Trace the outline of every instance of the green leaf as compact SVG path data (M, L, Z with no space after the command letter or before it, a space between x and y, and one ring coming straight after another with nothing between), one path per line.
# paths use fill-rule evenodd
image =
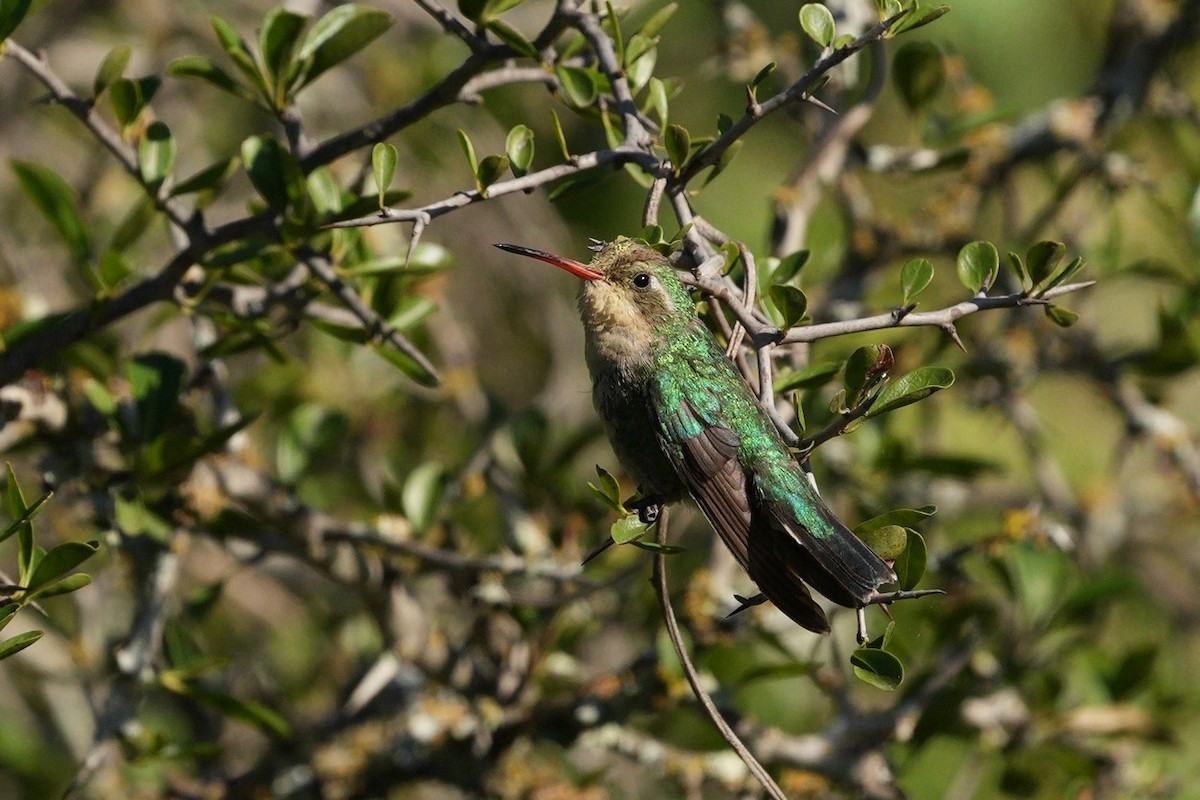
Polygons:
M690 133L682 126L675 124L669 124L664 133L664 145L677 173L683 167L687 160L689 154L691 143Z
M0 630L6 627L13 618L18 610L21 608L21 604L14 601L8 601L10 602L0 603Z
M808 3L801 7L799 14L799 21L805 32L818 44L824 48L830 46L836 36L835 22L832 14L827 7L819 3Z
M795 277L809 260L811 254L809 250L799 250L782 258L772 273L770 279L772 283L781 284L787 283Z
M85 573L75 573L57 580L53 581L39 589L31 595L31 599L44 599L58 596L76 591L91 584L92 580L91 576Z
M800 389L811 389L828 383L841 369L842 365L837 362L818 362L807 366L799 370L783 374L775 382L774 387L775 393L784 393Z
M318 20L309 32L300 48L297 59L303 66L296 88L300 88L312 82L324 72L360 51L390 28L393 16L384 12L350 3L338 6Z
M518 177L525 175L531 165L535 150L533 131L525 125L519 124L511 130L506 138L505 150L514 174Z
M463 129L458 129L457 134L461 148L466 156L471 173L473 177L478 175L479 165L474 147L467 133Z
M595 497L607 508L612 511L623 514L627 513L623 505L620 501L606 495L604 491L590 481L586 484Z
M931 262L924 258L915 258L906 262L901 271L901 286L903 294L902 304L907 305L928 286L932 279L934 272Z
M871 394L894 364L894 357L888 345L874 344L857 348L846 362L844 382L846 392L845 402L848 407L856 407Z
M903 101L914 112L919 111L933 100L943 85L945 74L944 60L940 51L933 43L926 41L919 41L906 43L897 52L893 61L893 82Z
M138 79L120 78L112 82L109 88L109 95L116 117L122 128L127 128L138 118L144 108L148 104L160 85L159 79L153 75Z
M552 108L551 112L554 131L564 159L569 161L572 157L566 141L565 134L560 120L556 112Z
M630 54L626 74L632 92L636 94L651 81L657 61L658 50L653 41L647 40L640 35L633 37L630 43Z
M807 298L803 291L793 286L780 284L772 284L769 289L769 295L772 302L781 315L782 322L780 327L789 328L801 323L805 318L807 311Z
M252 102L256 99L253 91L237 81L223 69L210 59L199 56L186 56L174 60L169 63L166 70L167 74L177 77L201 80L221 90Z
M224 185L237 169L241 161L236 157L231 157L217 162L174 185L170 191L170 197L179 196L191 193L217 191Z
M1026 252L1026 263L1030 278L1036 292L1037 287L1051 275L1065 253L1066 249L1064 243L1052 241L1042 241L1035 244Z
M203 688L193 683L187 683L181 692L219 711L223 716L246 723L267 734L280 738L287 738L291 736L291 727L281 715L264 705L255 701L241 700L229 695Z
M641 27L638 33L647 38L653 39L657 35L678 9L678 2L671 2L654 13Z
M621 506L621 493L619 483L615 477L598 464L594 466L600 482L600 489L603 494Z
M898 525L886 525L864 532L858 536L882 559L889 561L896 559L904 552L908 543L908 535L906 529Z
M560 65L555 68L555 73L564 92L571 104L579 108L588 107L594 102L599 93L599 75L595 70L579 67Z
M973 293L977 293L984 289L989 288L997 275L999 267L999 256L996 248L992 243L985 241L973 241L964 246L959 252L957 258L957 273L961 283Z
M276 466L281 478L288 483L293 483L300 479L314 462L330 454L346 436L347 421L344 415L316 403L306 402L296 407L289 416L285 433L279 437L276 449Z
M919 583L925 572L927 564L927 551L924 539L917 531L906 528L907 540L903 553L895 560L894 567L901 590L907 591L915 588Z
M776 62L773 61L762 67L750 83L750 88L755 89L761 84L775 71L777 66Z
M936 513L936 506L928 505L917 509L897 509L864 521L853 528L854 532L860 535L888 525L898 525L904 527L910 527L919 523Z
M106 89L116 80L122 78L132 52L128 45L121 45L110 50L102 61L95 76L93 86L93 100L101 96Z
M23 633L0 642L0 660L7 658L19 652L39 640L44 635L44 631L35 630Z
M241 158L251 183L275 213L282 213L288 206L289 200L294 193L291 186L295 179L301 179L300 171L290 154L273 138L258 136L253 136L246 139L241 145Z
M665 127L669 119L669 100L664 82L656 77L651 77L648 82L648 88L644 111L653 110L659 119L661 127Z
M18 514L11 514L14 518L0 535L0 543L18 532L29 530L31 535L31 526L30 521L40 510L45 503L53 496L53 492L47 492L42 495L31 505ZM20 491L16 484L9 466L9 499L10 511L13 507L13 495L14 487L19 497Z
M1063 283L1068 280L1080 271L1084 267L1084 262L1081 257L1077 257L1065 266L1055 271L1051 275L1044 283L1044 291L1055 287Z
M866 418L872 418L919 401L940 390L948 387L954 383L954 372L948 368L937 366L924 366L915 370L887 385L866 414Z
M266 83L248 46L231 25L220 17L215 15L210 17L210 22L226 54L235 65L258 89L265 97L269 97L270 93Z
M31 4L31 0L0 0L0 43L14 32L25 16Z
M633 542L646 533L652 527L640 521L638 515L634 513L621 518L614 522L610 529L610 534L614 542L619 545Z
M58 545L49 550L36 566L26 585L29 591L34 591L63 576L96 553L99 547L99 541L86 542L70 541Z
M438 509L449 480L442 466L429 460L415 468L410 474L403 487L401 502L405 515L417 533L423 532L436 521Z
M494 155L489 155L480 162L476 178L476 185L482 196L487 197L487 189L499 179L509 167L509 161L506 156Z
M862 647L851 654L850 660L857 678L870 685L885 691L894 691L900 686L904 677L903 663L894 655L882 649Z
M893 35L917 29L933 22L950 11L950 7L944 4L933 8L921 8L917 6L894 27L891 32Z
M62 238L75 261L81 263L88 261L92 253L92 247L86 225L79 211L80 200L73 188L53 171L46 167L30 162L11 160L10 165L22 188L33 204L51 224Z
M126 373L137 407L137 439L142 442L149 442L159 437L165 431L167 423L180 405L180 397L187 368L183 361L165 352L151 352L135 356L126 366Z
M382 210L385 206L386 194L394 179L398 157L398 152L396 146L386 143L377 143L372 150L372 169L379 201L379 206Z
M259 30L259 45L265 67L274 88L274 97L277 109L285 105L287 78L300 34L308 21L308 17L292 12L280 5L268 11Z
M138 144L138 157L139 169L143 179L151 189L161 185L173 167L176 155L176 143L167 125L160 121L155 121L148 128Z
M435 387L439 385L440 381L438 377L408 355L387 344L372 345L374 352L399 369L410 378L424 386Z
M520 55L539 60L539 54L536 47L531 41L515 28L500 19L493 19L486 24L486 28L494 34L515 52Z
M1009 251L1007 255L1009 263L1016 275L1024 293L1029 293L1032 289L1033 283L1023 260L1019 255L1013 252Z
M1065 328L1072 326L1078 319L1079 315L1074 312L1060 306L1049 304L1043 307L1046 315L1055 325Z
M524 0L488 0L485 4L482 16L485 21L489 21L526 1Z

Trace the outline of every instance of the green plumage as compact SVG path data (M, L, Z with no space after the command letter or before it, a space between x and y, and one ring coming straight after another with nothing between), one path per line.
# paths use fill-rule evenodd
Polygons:
M583 279L579 300L594 401L619 460L645 493L667 504L690 496L762 592L799 625L821 633L829 630L828 621L807 590L809 585L834 602L851 608L866 605L881 584L896 579L892 570L833 515L815 492L776 429L710 332L698 319L691 298L662 254L630 240L620 239L603 247L589 265L507 244L502 248L557 264Z

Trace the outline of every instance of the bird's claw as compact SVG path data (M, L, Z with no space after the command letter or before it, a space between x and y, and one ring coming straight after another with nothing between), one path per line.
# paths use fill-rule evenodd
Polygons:
M633 500L627 501L626 506L637 513L639 521L646 526L655 523L661 515L662 505L660 498L654 495L646 495Z

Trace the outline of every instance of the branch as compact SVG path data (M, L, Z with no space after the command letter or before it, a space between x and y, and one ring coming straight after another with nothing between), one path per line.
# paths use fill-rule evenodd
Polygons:
M0 54L12 57L39 80L49 90L52 101L66 109L86 126L101 144L114 156L124 169L154 201L156 206L176 225L187 232L194 245L203 240L205 233L202 218L191 213L178 201L167 198L161 188L149 185L142 176L135 150L95 112L92 102L79 97L50 68L45 59L34 55L12 39L7 39Z
M670 599L665 570L665 556L661 553L655 553L653 565L653 581L669 637L683 668L690 687L721 735L761 784L769 796L775 800L787 800L786 796L759 762L724 719L710 696L704 689L686 648ZM658 522L657 540L660 545L666 545L667 515L665 509Z
M341 279L326 257L309 248L303 247L296 254L309 269L362 322L372 338L385 342L414 361L425 371L437 380L438 373L436 369L424 354L404 336L365 303L357 293Z
M873 330L912 326L928 326L937 327L951 333L957 320L980 311L1001 308L1012 308L1033 305L1045 305L1044 301L1091 287L1096 281L1088 281L1055 287L1036 299L1023 294L1015 294L996 297L980 296L940 310L900 315L894 312L845 321L819 324L788 330L779 340L784 343L811 342L836 336Z
M703 169L715 165L733 142L738 140L763 118L793 102L803 100L824 74L867 46L884 38L892 26L910 12L905 10L882 21L845 46L832 51L820 59L799 79L786 89L763 103L759 103L752 98L744 114L730 128L708 147L693 158L682 171L678 179L684 186Z
M659 160L653 155L623 145L617 148L596 151L574 157L571 163L561 164L509 180L499 182L488 186L485 193L476 189L459 191L450 197L416 209L386 209L368 216L332 223L326 228L351 228L410 221L420 218L432 219L471 204L509 194L525 192L571 175L608 164L619 165L627 163L638 163L650 168L657 166Z

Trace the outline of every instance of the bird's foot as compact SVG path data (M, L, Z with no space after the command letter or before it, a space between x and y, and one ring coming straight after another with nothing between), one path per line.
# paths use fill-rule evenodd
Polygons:
M626 507L636 512L639 520L642 524L649 525L657 521L661 513L662 507L662 499L652 494L643 496L625 502Z

